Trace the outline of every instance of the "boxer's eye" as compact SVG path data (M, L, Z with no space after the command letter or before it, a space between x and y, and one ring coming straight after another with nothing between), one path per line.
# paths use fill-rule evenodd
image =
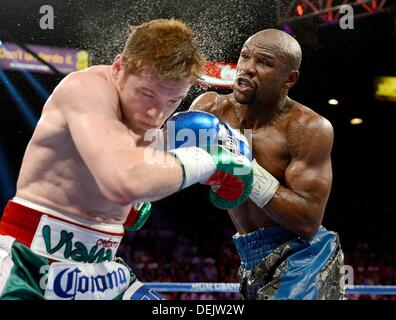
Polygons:
M267 65L267 61L263 59L259 59L258 61L257 59L257 63L264 65Z
M142 95L146 97L152 98L155 96L153 94L146 92L140 92L141 94Z

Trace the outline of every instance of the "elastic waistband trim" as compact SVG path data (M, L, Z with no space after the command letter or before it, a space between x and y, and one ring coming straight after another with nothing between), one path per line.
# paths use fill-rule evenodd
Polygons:
M95 223L95 222L81 218L73 216L69 214L61 213L55 210L46 207L18 197L13 197L12 202L19 204L23 206L34 210L42 214L46 214L51 216L77 225L86 227L93 230L102 232L107 233L116 234L120 234L124 232L122 224Z
M80 219L75 219L71 216L62 214L51 209L46 208L28 201L18 198L15 200L9 200L4 210L0 223L0 234L12 236L18 241L30 247L34 236L42 216L46 215L55 219L84 228L88 230L92 230L108 236L123 236L124 232L123 225L110 225L89 223ZM103 229L110 230L112 231L106 231Z
M257 266L269 253L282 244L292 239L298 238L296 235L283 227L279 225L274 225L261 228L253 232L247 234L241 235L238 233L232 237L241 260L241 266L246 269L250 270Z

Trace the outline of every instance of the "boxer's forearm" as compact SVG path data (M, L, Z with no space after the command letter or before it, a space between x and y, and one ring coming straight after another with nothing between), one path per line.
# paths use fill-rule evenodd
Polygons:
M324 209L325 205L320 202L322 201L313 200L298 194L290 189L280 186L272 199L262 210L275 221L289 230L305 238L312 236L316 232L320 225L323 217Z
M137 148L132 152L124 152L114 156L111 166L107 171L107 175L103 173L100 185L103 194L112 201L124 205L141 201L155 201L170 195L178 191L182 183L183 177L183 170L179 162L173 156L166 153L146 148Z

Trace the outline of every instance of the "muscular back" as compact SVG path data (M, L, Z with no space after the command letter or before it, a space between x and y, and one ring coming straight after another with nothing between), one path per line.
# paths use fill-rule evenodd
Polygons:
M129 206L116 205L104 196L90 171L80 155L73 140L65 117L64 110L69 99L65 95L80 94L67 89L73 82L78 84L82 77L84 82L90 82L93 88L98 81L105 82L109 81L106 76L108 67L102 66L88 69L88 70L70 75L61 82L45 105L40 119L26 150L23 160L17 184L17 196L62 212L73 214L80 217L101 222L115 223L123 219L129 210ZM117 91L111 89L110 85L108 90L104 91L98 88L97 95L114 102L110 105L118 106ZM120 111L114 108L115 115L121 118ZM92 131L96 124L92 123ZM86 90L82 86L80 90Z
M293 193L306 199L311 198L315 201L320 203L321 208L315 212L317 222L320 226L323 215L324 207L327 201L331 185L331 170L330 153L332 141L332 134L331 125L325 119L308 108L292 100L288 100L282 112L265 124L247 123L238 111L238 107L231 95L221 96L214 93L207 93L196 100L191 109L206 111L217 115L222 122L227 122L232 126L241 130L252 129L252 143L253 155L258 163L269 172L286 188L290 188ZM247 233L269 224L279 223L298 233L288 221L283 221L282 216L278 217L271 205L260 208L250 199L239 207L229 211L231 218L237 229L241 233ZM309 162L316 156L309 155L316 146L312 145L305 150L312 133L312 131L318 130L321 141L330 145L321 150L317 150L320 160L320 164L308 164L315 168L315 172L324 183L315 181L310 172L303 172L304 161ZM293 214L293 209L291 205L287 210ZM301 176L303 181L295 176L296 173ZM329 133L322 132L323 126ZM281 193L277 191L278 197L282 197ZM299 214L296 209L295 215ZM318 190L314 190L317 186Z

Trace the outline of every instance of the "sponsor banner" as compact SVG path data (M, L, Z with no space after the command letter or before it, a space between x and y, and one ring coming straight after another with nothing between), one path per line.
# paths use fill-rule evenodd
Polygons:
M204 73L201 77L201 79L199 83L200 85L214 87L226 89L232 89L232 87L236 77L236 63L218 62L207 62L204 66Z
M36 53L39 57L53 66L62 73L67 74L71 72L87 68L89 64L89 55L87 51L81 50L60 48L35 45L25 45L30 49ZM34 56L17 45L12 43L0 42L0 68L8 70L22 70L41 73L54 73L51 69L35 58Z

